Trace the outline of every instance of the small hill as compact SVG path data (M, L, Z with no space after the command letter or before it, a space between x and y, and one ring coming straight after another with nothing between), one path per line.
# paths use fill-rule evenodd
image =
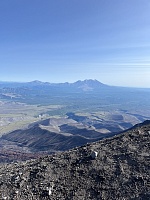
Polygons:
M46 128L41 127L38 125L35 126L29 129L23 130L17 130L5 135L3 135L1 139L5 140L6 141L13 142L17 145L24 147L28 147L29 150L33 152L42 151L47 151L51 152L68 150L77 146L85 144L85 143L94 141L96 140L91 140L84 137L80 135L64 134L61 133L61 134L44 129Z
M32 152L30 153L44 151L48 153L52 153L58 151L63 151L71 149L75 147L83 145L87 143L99 140L105 137L112 136L115 134L113 133L108 133L104 134L100 132L97 131L94 127L85 125L74 120L73 119L64 117L56 118L51 117L47 119L38 121L29 125L26 129L18 129L9 133L3 135L0 139L0 146L5 147L5 149L12 150L14 145L15 146L15 150L19 150L20 152L20 148L21 146L24 150L25 148L25 153L28 152Z
M111 136L114 134L110 133L104 134L97 131L92 127L87 126L77 122L74 120L61 117L63 118L51 118L44 120L39 121L29 125L27 129L19 129L4 135L0 139L0 162L10 162L18 160L26 160L32 158L36 158L40 155L44 153L45 154L50 154L55 152L64 151L95 141L99 140L105 137Z
M47 200L93 200L138 200L146 200L150 199L149 174L149 170L150 162L149 158L150 128L150 121L146 121L119 135L106 139L79 147L65 152L52 155L22 163L15 163L8 165L1 166L0 171L0 199L27 200Z

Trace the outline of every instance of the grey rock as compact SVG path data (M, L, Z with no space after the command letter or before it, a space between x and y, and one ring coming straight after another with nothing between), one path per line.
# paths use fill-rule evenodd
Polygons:
M147 121L119 135L86 145L61 153L39 158L39 159L18 163L6 164L0 167L0 199L19 200L115 200L146 200L150 199L149 171L150 161L149 157L150 131L150 121ZM95 155L93 160L92 154Z

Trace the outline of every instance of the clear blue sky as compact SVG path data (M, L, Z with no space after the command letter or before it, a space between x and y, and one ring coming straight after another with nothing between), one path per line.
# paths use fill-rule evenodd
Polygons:
M0 0L0 81L28 81L37 80L52 82L73 82L80 79L96 79L106 84L115 85L145 87L150 87L150 0Z

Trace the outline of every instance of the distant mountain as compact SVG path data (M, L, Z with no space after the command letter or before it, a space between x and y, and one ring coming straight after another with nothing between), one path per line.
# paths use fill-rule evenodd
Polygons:
M150 121L146 121L119 135L106 139L79 147L66 152L40 158L36 160L32 160L24 163L15 163L8 165L1 166L0 171L0 199L16 199L20 200L33 199L40 200L49 199L54 200L58 199L63 200L101 200L99 199L108 200L115 200L113 199L122 200L150 200L149 176L149 172L150 160L149 161L150 150L149 146L150 140Z
M97 89L103 88L104 87L108 87L108 85L106 85L96 80L88 79L87 79L83 81L79 80L73 83L67 83L69 82L61 83L51 83L38 81L38 80L30 82L27 83L28 86L45 86L54 87L67 88L78 89L84 91L91 91Z
M80 80L73 83L67 83L69 82L61 83L56 83L42 82L38 80L33 81L29 82L0 82L0 86L1 88L4 87L16 87L14 88L19 87L46 87L53 88L57 87L57 88L59 87L60 89L65 87L66 89L68 88L72 88L76 89L74 88L84 91L89 91L95 89L102 88L100 87L104 87L108 86L96 80L88 79L90 80L86 80L82 81Z
M48 82L44 82L37 80L33 80L35 81L28 82L23 84L26 84L30 86L34 86L43 85L50 85L52 84Z
M72 84L74 86L83 90L84 91L89 91L95 89L101 88L104 87L108 87L108 85L106 85L96 80L88 79L87 79L83 81L80 80Z
M73 85L75 85L79 87L85 84L89 86L90 87L99 87L106 86L106 85L102 83L95 79L96 80L91 79L87 79L82 81L80 80L79 80L73 83Z

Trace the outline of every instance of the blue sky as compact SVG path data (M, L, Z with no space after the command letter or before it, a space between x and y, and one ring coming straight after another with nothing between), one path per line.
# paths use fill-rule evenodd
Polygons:
M52 82L73 82L80 79L96 79L106 84L115 85L139 87L150 87L150 0L29 0L0 0L0 81L27 81L38 80Z

